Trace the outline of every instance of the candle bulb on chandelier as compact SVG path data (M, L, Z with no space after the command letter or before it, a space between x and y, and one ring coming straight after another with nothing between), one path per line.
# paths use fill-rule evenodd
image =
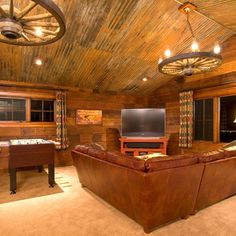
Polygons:
M159 64L164 60L161 58L159 58L158 63Z
M164 53L167 59L168 58L171 56L171 51L168 49L166 49Z
M35 30L35 34L40 37L43 36L42 28L40 27L36 27Z
M192 51L194 52L199 51L199 46L197 42L198 41L193 41L193 42L191 46Z
M215 45L213 50L215 54L219 54L221 51L221 46L220 48L219 44L217 44Z

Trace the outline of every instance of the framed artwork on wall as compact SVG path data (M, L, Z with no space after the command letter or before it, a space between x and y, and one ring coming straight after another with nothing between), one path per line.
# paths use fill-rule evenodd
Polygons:
M102 123L102 110L77 110L76 113L76 124L81 125L88 125L86 124L95 125L101 125Z

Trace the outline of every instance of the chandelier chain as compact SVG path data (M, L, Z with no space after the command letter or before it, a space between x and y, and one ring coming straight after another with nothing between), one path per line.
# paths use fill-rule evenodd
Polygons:
M194 40L195 38L195 36L191 25L189 19L189 12L188 11L186 12L187 18L187 23L190 30L191 34Z

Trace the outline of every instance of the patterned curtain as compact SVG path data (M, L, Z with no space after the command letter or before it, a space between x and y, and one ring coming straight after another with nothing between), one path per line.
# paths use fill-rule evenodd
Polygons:
M68 146L67 130L66 125L66 93L61 91L57 91L56 94L56 126L57 142L60 144L56 145L57 150L58 149L66 149Z
M179 147L183 147L188 148L192 147L193 124L193 91L188 91L180 93L180 124L179 143Z

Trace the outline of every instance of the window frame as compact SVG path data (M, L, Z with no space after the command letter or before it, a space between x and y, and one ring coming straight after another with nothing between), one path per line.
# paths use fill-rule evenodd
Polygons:
M56 123L56 118L55 113L56 115L55 108L56 108L55 103L55 98L47 98L35 97L37 98L29 97L24 97L15 95L9 96L1 95L0 93L0 98L5 99L13 99L17 100L17 99L21 100L25 100L25 112L26 114L25 119L26 117L25 121L6 121L0 120L0 124L1 126L5 124L11 125L15 125L14 126L19 124L20 125L26 124L39 125L53 125L53 127ZM53 101L54 105L53 104L54 120L51 122L45 121L47 122L42 121L32 122L31 119L31 100L44 100Z
M203 87L194 90L194 92L193 96L194 100L200 99L213 98L213 107L214 105L213 112L213 135L214 139L213 143L221 143L220 140L220 97L231 96L235 96L236 94L236 82L232 82L231 78L229 83L228 84L225 80L225 83L217 84L209 86L209 84ZM203 141L206 142L212 143L212 141ZM193 142L199 142L197 141L193 140L195 141Z
M223 95L222 95L218 97L218 101L219 105L218 110L219 108L218 121L218 125L219 133L218 131L219 135L218 138L219 142L223 142L226 143L223 141L221 141L221 136L220 138L221 134L220 135L221 131L221 98L234 96L235 98L236 94L236 93L231 94Z
M0 123L22 123L27 122L27 103L26 99L27 100L26 98L18 97L2 96L0 96L0 99L4 99L19 100L24 100L25 102L25 120L20 121L12 120L6 120L4 121L5 120L0 120ZM13 109L11 112L13 113Z
M30 101L30 105L29 103L30 109L30 122L35 123L39 122L40 123L55 123L56 118L55 115L55 99L42 99L36 98L38 99L31 98ZM34 100L42 101L42 109L40 110L32 110L31 107L31 101ZM31 112L38 112L40 113L41 111L42 117L42 121L32 121L31 118ZM50 112L52 113L53 111L53 121L43 121L44 119L44 113L48 113L46 112ZM44 103L45 101L49 101L53 102L53 110L45 110L44 107Z

